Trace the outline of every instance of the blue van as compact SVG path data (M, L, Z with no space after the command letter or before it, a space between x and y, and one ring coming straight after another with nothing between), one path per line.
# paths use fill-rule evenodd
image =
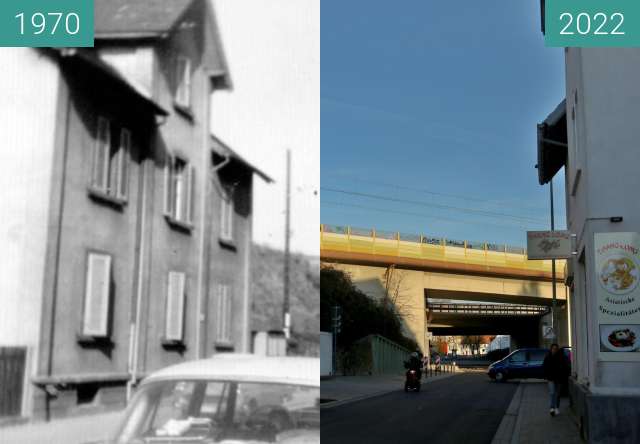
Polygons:
M487 372L489 377L495 381L502 382L511 379L544 378L543 367L543 361L549 350L542 348L525 348L516 350L501 360L495 362L490 365Z

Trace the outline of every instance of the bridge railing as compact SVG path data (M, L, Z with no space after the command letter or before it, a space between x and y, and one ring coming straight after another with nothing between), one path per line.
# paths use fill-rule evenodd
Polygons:
M413 259L430 260L464 263L473 265L492 266L520 269L536 272L551 273L551 260L528 260L525 249L521 247L484 242L449 239L426 235L406 234L395 232L356 228L348 226L337 226L321 224L321 249L355 253L364 253L385 256L394 256ZM557 261L558 280L563 279L564 261Z
M549 312L549 308L545 306L526 305L506 304L471 304L449 303L429 303L426 310L436 313L478 314L489 315L534 315L536 316L543 315Z

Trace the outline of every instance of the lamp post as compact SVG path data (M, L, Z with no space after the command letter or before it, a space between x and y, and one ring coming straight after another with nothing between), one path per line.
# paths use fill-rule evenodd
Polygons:
M555 259L552 259L552 299L551 322L552 333L554 340L556 337L556 306L557 302L556 287L556 263ZM551 231L554 232L554 208L553 187L553 183L551 178L549 182L550 186L550 215Z
M284 287L283 310L283 330L287 342L289 342L291 330L290 307L290 238L291 233L290 226L290 191L291 159L290 150L287 150L286 155L286 192L285 237L284 268Z

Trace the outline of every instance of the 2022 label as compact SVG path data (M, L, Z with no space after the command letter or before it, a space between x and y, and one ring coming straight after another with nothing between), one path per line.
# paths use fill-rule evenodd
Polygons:
M624 15L618 12L608 15L602 12L598 12L593 15L583 12L574 17L573 13L565 12L559 16L560 21L565 24L560 33L563 35L572 35L576 33L583 35L591 33L595 35L624 35L625 33L622 28L624 21Z

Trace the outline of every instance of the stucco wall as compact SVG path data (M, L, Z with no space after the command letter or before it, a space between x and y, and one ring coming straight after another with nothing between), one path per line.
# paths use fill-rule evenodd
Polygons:
M569 227L577 236L579 255L584 251L584 267L579 261L575 261L576 293L575 307L577 352L580 363L579 377L590 382L592 390L640 392L640 382L637 377L640 367L640 362L601 362L597 361L599 342L597 320L598 306L595 293L594 256L594 232L640 232L640 201L632 197L638 185L637 166L640 162L638 143L640 132L638 125L633 124L633 117L640 113L640 92L635 74L640 68L640 51L636 48L594 48L578 49L572 48L567 51L566 63L567 69L566 85L567 89L569 147L568 176L573 178L578 167L582 170L580 181L575 187L576 193L568 199L568 215ZM577 96L577 138L572 137L571 109ZM612 216L623 216L623 222L613 224L607 219Z
M25 346L29 348L28 377L35 372L40 328L43 282L52 168L54 149L56 110L58 95L59 72L56 62L42 52L29 48L0 48L0 57L3 61L3 68L0 72L0 83L3 87L3 105L0 109L0 132L3 136L3 148L0 152L0 161L5 168L0 178L0 205L2 209L0 220L0 248L2 255L0 262L0 293L2 297L2 308L0 312L0 346ZM22 413L27 414L30 409L28 392ZM25 388L30 391L30 384L27 380Z
M60 201L60 210L52 212L53 223L49 234L50 252L59 244L59 250L54 251L47 266L53 285L44 292L53 313L47 313L49 323L53 322L52 336L43 335L43 344L53 340L52 375L127 373L129 347L129 329L136 286L137 256L136 252L140 205L141 163L149 148L150 117L141 117L132 106L131 99L112 91L106 96L102 93L96 94L86 72L77 71L78 66L67 69L64 79L70 105L58 114L58 128L63 134L63 144L58 147L56 155L60 160L60 169L55 169L56 180L61 182L60 195L52 197ZM97 119L100 114L130 129L132 133L132 147L129 164L128 191L127 203L122 208L89 195ZM82 346L77 340L81 330L86 280L87 256L90 251L103 252L112 256L112 272L113 312L111 318L111 346ZM40 361L41 375L48 372L48 361L44 359ZM59 242L57 238L58 226L60 230Z

